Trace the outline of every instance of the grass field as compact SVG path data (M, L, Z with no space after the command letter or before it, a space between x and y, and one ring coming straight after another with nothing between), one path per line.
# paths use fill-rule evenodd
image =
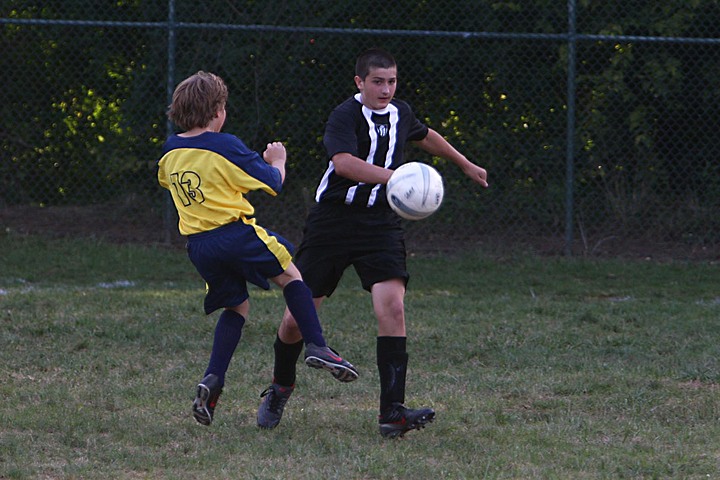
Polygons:
M270 382L273 340L283 307L280 290L252 290L252 313L227 378L226 388L211 428L198 425L189 414L195 386L206 366L216 316L205 317L200 310L205 288L181 250L0 235L0 479L100 478L123 479L513 479L720 478L720 273L718 264L653 263L646 261L595 260L508 256L496 259L479 252L453 256L410 257L411 282L407 300L410 364L407 405L434 407L438 413L435 424L397 440L381 439L377 430L378 377L375 362L375 325L368 297L349 270L337 294L324 305L321 315L328 341L360 369L360 380L342 385L323 372L300 366L297 388L278 429L263 432L254 425L259 394Z

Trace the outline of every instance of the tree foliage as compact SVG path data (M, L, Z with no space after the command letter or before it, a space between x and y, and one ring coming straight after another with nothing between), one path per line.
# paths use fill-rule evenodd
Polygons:
M53 204L99 201L155 191L152 167L166 132L168 65L174 65L176 82L202 68L222 75L230 87L228 129L259 150L270 140L286 141L290 154L289 196L304 206L327 162L320 141L325 121L332 107L354 92L353 69L355 56L364 48L381 45L396 54L399 65L399 96L410 102L423 119L491 173L492 189L486 194L470 189L460 173L435 159L421 158L439 165L449 187L466 193L450 196L445 222L480 214L479 195L503 211L503 223L521 222L539 229L558 230L565 214L568 107L568 7L563 1L539 0L528 2L490 0L367 2L357 3L314 1L175 2L177 24L169 25L166 3L140 0L35 2L10 0L0 11L0 18L47 21L43 23L2 23L0 67L4 73L0 130L0 204L36 203ZM716 132L719 60L717 39L720 27L720 6L713 0L595 2L577 1L577 85L574 151L576 216L599 230L610 224L629 230L643 226L646 218L705 226L720 202ZM168 62L168 38L175 42L175 57ZM660 215L659 205L671 211L673 216Z

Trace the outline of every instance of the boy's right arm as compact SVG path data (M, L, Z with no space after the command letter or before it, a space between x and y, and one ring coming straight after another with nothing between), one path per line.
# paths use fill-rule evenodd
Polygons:
M336 174L343 177L357 182L361 182L369 184L386 184L393 172L393 171L367 162L348 153L343 152L333 156L332 160Z

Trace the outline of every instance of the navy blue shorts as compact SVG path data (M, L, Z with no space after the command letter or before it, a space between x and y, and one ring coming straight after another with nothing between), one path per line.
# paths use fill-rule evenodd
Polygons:
M404 240L404 232L398 216L388 209L370 208L331 204L315 204L307 218L303 239L294 260L314 297L330 296L336 288L344 272L348 267L353 266L360 279L363 288L369 292L375 283L399 277L407 284L409 277L406 264L406 250Z
M209 314L220 308L231 307L239 305L249 298L247 282L267 290L270 286L267 280L282 274L292 261L293 245L282 237L255 224L253 220L241 221L222 226L213 230L188 236L187 249L188 257L207 284L207 291L204 303L205 314Z

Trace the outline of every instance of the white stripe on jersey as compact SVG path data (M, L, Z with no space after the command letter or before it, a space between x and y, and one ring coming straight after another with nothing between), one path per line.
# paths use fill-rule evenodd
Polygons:
M385 109L378 111L374 111L363 105L362 110L363 115L368 125L368 132L371 141L371 145L366 162L372 164L378 144L377 135L374 122L372 120L372 114L374 113L383 115L389 113L390 128L388 149L385 156L384 167L387 168L391 165L396 143L396 136L398 120L398 108L390 103ZM370 207L374 205L379 190L382 186L378 184L373 187L366 206ZM346 197L346 203L350 203L353 199ZM356 187L351 187L353 198Z
M329 165L325 172L317 189L316 190L315 201L319 203L321 195L325 190L329 182L329 178L331 174L334 170L334 165L332 161L328 161Z
M353 200L358 186L362 184L363 183L358 183L358 185L355 185L349 188L346 194L345 200L345 204L351 205L349 204L351 204Z

